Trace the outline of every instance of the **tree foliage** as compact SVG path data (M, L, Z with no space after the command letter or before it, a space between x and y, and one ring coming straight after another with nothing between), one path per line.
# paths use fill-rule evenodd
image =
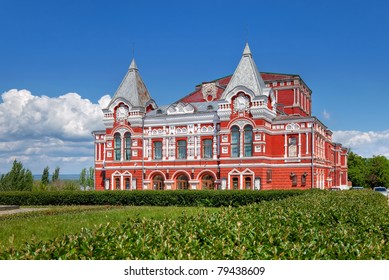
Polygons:
M374 156L371 158L364 158L352 152L350 152L348 156L348 179L352 182L353 186L375 187L380 186L389 187L389 159L382 155L378 156Z
M85 168L83 168L80 174L80 177L79 182L83 190L87 190L94 189L94 169L93 167L89 167L89 169Z
M354 186L366 186L367 181L366 183L367 166L366 159L365 159L358 155L352 152L350 152L348 156L348 179L352 182Z
M375 187L380 186L389 187L389 161L386 157L382 156L374 156L374 157L367 160L368 171L367 174L366 178L367 182L370 187Z
M43 171L42 178L41 176L41 181L43 185L48 185L50 183L49 178L49 168L50 167L46 166Z
M28 191L32 190L33 184L33 176L30 170L24 168L22 163L14 159L13 165L11 171L5 174L1 175L0 180L0 190L3 191L15 190L20 191Z
M52 175L52 181L53 183L59 180L59 178L60 168L58 167L57 166L53 174Z

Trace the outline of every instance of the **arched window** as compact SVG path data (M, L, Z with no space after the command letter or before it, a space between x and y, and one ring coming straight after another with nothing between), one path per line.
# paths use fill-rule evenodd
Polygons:
M239 157L240 155L240 134L239 127L237 126L233 126L231 129L231 157Z
M244 155L245 157L249 157L252 156L253 138L253 127L250 125L246 125L244 128Z
M121 160L121 137L119 133L116 133L114 136L114 160Z
M160 175L156 175L155 177L154 175L153 182L153 189L156 190L164 190L164 178Z
M125 132L124 139L124 143L125 145L124 150L125 160L130 160L131 158L131 134L127 132L126 134Z
M214 190L214 177L210 175L207 174L202 177L201 184L203 190Z
M176 184L177 182L177 189L182 190L188 190L189 188L188 177L185 175L179 175L177 178Z

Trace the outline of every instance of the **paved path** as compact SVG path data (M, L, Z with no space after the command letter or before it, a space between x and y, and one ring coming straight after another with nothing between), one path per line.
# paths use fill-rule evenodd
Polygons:
M36 211L46 210L48 208L16 208L18 209L14 209L0 210L0 216L13 214L20 213Z

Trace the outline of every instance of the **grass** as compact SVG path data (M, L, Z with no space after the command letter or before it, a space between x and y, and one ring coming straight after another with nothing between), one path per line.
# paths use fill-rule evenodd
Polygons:
M203 211L212 212L219 211L215 208L207 208L189 207L167 207L145 206L59 206L55 207L50 207L45 210L0 216L0 250L13 246L16 250L28 242L35 241L47 241L65 235L74 234L81 231L82 228L92 228L109 223L113 225L118 225L132 218L140 217L161 220L167 217L175 219L184 214L191 215L196 215Z
M86 207L58 207L38 212L0 218L0 233L5 235L2 241L7 242L0 252L0 259L176 259L261 259L265 260L276 259L290 260L294 259L349 260L380 260L389 259L389 209L387 200L381 195L373 192L354 192L350 191L332 192L314 190L301 195L278 200L266 201L238 207L219 208L153 207L112 207L108 206ZM19 226L15 232L25 232L23 237L14 237L20 240L8 240L14 232L3 233L14 225ZM59 227L56 232L48 233L54 227ZM28 239L32 233L36 240Z

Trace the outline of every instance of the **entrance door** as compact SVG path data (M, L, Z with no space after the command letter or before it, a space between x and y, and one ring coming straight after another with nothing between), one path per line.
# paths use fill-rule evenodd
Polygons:
M189 188L188 177L185 175L181 175L177 177L177 182L176 180L177 185L177 189L182 190L188 190Z
M213 176L209 175L204 175L202 178L202 189L205 190L214 190L214 180Z
M237 177L233 177L232 180L232 184L233 190L238 190L239 188L239 178Z
M156 175L155 177L154 175L153 182L153 189L156 190L164 190L164 180L162 176L160 175Z

